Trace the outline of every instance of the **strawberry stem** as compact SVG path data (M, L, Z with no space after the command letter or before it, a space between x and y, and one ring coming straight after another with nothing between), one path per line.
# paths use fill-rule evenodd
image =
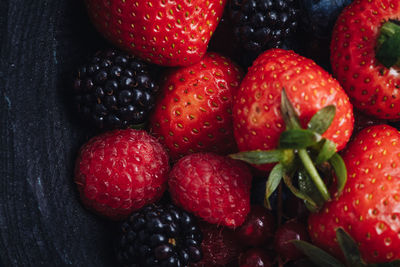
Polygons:
M321 194L321 195L325 201L331 200L330 199L330 195L327 188L319 174L306 150L307 149L299 149L298 152L299 157L304 165L305 169L310 176L310 177Z
M388 68L395 66L400 67L400 49L399 51L400 43L400 21L390 20L383 24L380 30L379 39L378 37L377 46L376 57L381 64Z

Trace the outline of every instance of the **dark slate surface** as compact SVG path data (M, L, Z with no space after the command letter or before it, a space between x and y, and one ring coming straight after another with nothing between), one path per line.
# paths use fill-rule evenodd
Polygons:
M76 120L69 110L69 76L85 55L94 50L99 43L99 38L87 20L84 8L80 0L0 0L0 7L0 249L0 266L113 266L114 261L110 245L111 235L109 231L110 224L92 215L81 207L72 180L74 161L78 148L91 135Z

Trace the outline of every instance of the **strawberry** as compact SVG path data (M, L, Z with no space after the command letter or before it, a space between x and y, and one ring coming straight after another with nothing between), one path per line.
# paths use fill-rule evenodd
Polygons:
M268 198L277 187L282 180L296 196L306 200L308 207L314 210L320 208L324 201L331 199L329 193L319 173L327 169L324 162L328 162L335 171L339 173L340 181L338 185L341 189L345 182L345 167L340 157L336 152L344 148L352 133L354 120L352 107L347 96L339 83L313 61L299 55L294 52L280 49L271 49L260 55L249 69L234 97L233 115L234 125L234 135L241 153L229 155L233 158L243 160L265 170L272 170L267 182L266 197L266 203L269 207ZM294 188L297 183L300 188ZM274 165L267 163L278 163Z
M260 149L273 149L277 147L279 136L285 129L285 123L280 112L281 92L284 87L288 97L298 114L301 123L304 127L316 112L325 106L332 104L336 106L336 114L332 123L323 136L335 142L338 150L344 148L351 135L353 127L353 116L352 107L347 96L337 81L332 78L329 74L311 60L303 57L293 52L280 49L270 49L256 59L241 83L240 88L235 95L233 112L235 137L240 151Z
M207 267L212 266L216 267L223 266L231 266L229 264L237 260L240 254L243 249L240 244L235 238L233 231L231 229L224 227L206 223L207 222L201 222L199 225L203 236L203 240L201 245L203 254L203 258L200 262L190 265L192 267Z
M198 62L204 55L211 37L222 15L226 0L207 0L169 1L165 0L153 1L125 0L85 0L89 15L93 23L100 33L117 46L152 63L168 66L185 66Z
M85 207L99 214L114 220L118 220L126 218L130 213L146 205L154 202L161 197L166 188L166 184L169 168L167 152L157 140L144 131L140 131L131 129L110 131L95 137L88 141L80 150L79 155L76 161L75 172L75 183L77 184L81 200Z
M396 0L358 0L351 3L340 15L334 28L331 44L331 63L333 72L350 97L355 107L370 115L383 119L400 120L400 77L396 70L400 65L400 27L399 23L400 17L400 2Z
M348 181L341 195L325 205L321 212L310 215L309 220L309 232L312 239L315 244L329 251L337 256L341 255L334 230L340 227L346 230L351 237L358 243L361 254L365 261L371 263L392 261L400 258L400 168L400 133L393 127L386 125L375 125L364 129L352 140L342 155L348 170Z
M150 131L165 145L173 160L189 153L210 151L225 154L233 151L236 147L233 132L231 109L233 91L237 90L241 80L242 74L235 64L226 58L214 53L208 53L201 61L191 66L177 69L165 77L164 85L161 90L161 96L156 104L154 113L150 119Z
M169 175L168 185L171 196L174 202L179 206L210 223L224 225L233 228L242 224L250 210L250 191L252 175L249 169L244 163L222 156L210 153L196 153L184 157L177 162L173 167Z

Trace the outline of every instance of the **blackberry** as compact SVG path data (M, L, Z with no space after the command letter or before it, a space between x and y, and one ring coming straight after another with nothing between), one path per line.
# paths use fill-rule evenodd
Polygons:
M291 35L296 29L298 24L297 19L299 13L298 0L231 0L229 7L229 16L233 25L234 33L237 40L247 53L255 58L260 53L270 48L275 48L282 47L285 39Z
M200 229L196 224L193 218L186 212L170 204L152 204L132 214L121 226L120 233L117 239L117 257L119 262L124 266L134 267L139 266L143 267L152 266L187 266L191 263L200 261L202 257L201 248L202 235Z
M83 117L87 121L102 129L107 129L125 128L132 125L143 124L155 103L155 96L158 90L158 87L151 77L149 71L148 65L135 57L126 53L111 49L99 51L93 56L89 63L83 66L79 69L74 82L75 94L75 102L78 111Z

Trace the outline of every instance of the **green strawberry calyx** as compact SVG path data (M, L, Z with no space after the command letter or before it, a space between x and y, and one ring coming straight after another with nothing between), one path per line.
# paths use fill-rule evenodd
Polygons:
M395 66L400 68L400 22L395 20L390 20L385 22L380 29L380 31L377 43L376 52L376 57L380 63L386 67L386 68L390 68Z
M276 164L271 171L267 180L265 198L265 207L270 208L269 198L282 181L290 190L295 196L303 200L310 211L315 212L319 210L325 202L331 199L326 183L331 183L335 180L337 184L337 195L341 194L347 179L347 173L345 165L342 158L336 151L336 144L321 136L330 126L336 113L336 108L332 105L327 106L316 112L307 125L306 129L302 128L296 111L288 98L283 88L281 98L281 114L286 125L286 130L281 134L277 149L264 151L263 150L245 151L230 155L231 158L244 161L251 164L259 165L271 163Z
M291 242L301 251L316 265L322 267L388 267L396 267L400 266L400 260L396 260L391 262L368 264L363 260L357 244L347 232L342 228L336 228L336 238L342 252L344 256L345 262L344 263L320 248L307 242L299 240L292 240Z

